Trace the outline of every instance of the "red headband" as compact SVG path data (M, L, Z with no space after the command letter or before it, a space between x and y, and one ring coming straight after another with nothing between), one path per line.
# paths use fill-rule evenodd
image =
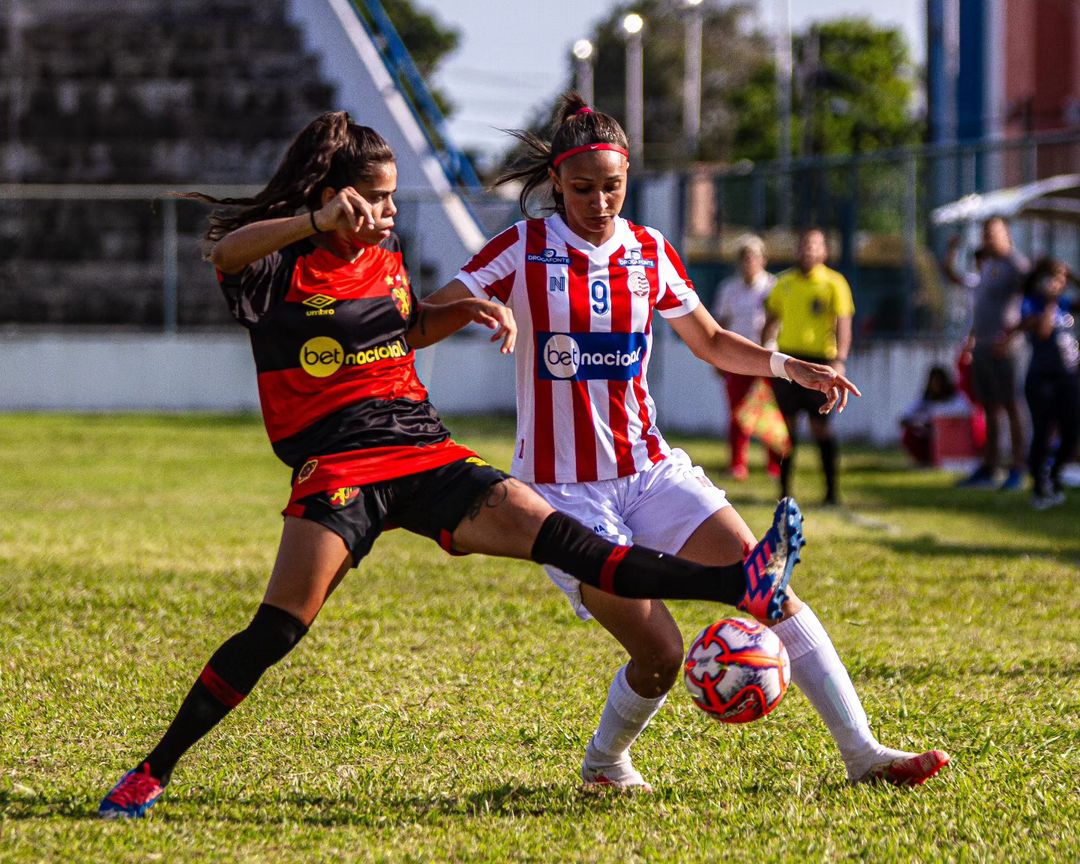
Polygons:
M561 162L571 157L585 152L602 151L604 150L616 152L628 158L628 151L624 148L615 144L603 143L593 143L572 148L561 153L552 160L552 168L557 168Z

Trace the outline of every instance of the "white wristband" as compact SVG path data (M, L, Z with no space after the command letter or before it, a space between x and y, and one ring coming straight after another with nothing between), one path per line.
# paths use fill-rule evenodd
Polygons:
M785 367L786 360L791 359L789 355L774 351L770 357L770 368L774 377L781 378L790 381L792 380Z

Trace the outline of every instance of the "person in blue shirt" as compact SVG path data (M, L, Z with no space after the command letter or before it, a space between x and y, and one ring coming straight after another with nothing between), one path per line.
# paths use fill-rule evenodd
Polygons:
M1065 292L1072 277L1066 265L1059 260L1043 259L1029 277L1022 309L1022 327L1027 333L1032 351L1024 388L1032 420L1032 438L1029 456L1029 467L1033 482L1032 506L1039 510L1063 504L1065 497L1060 476L1061 470L1075 452L1080 426L1080 349L1073 331L1075 321L1070 311L1072 305ZM1057 448L1051 454L1051 443L1055 429L1058 437Z

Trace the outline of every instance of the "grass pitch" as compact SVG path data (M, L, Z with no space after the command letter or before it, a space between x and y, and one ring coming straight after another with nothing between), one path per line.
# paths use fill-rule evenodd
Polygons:
M715 724L695 709L681 685L634 751L636 762L657 789L653 796L586 796L578 793L577 766L622 652L597 625L580 625L538 566L475 556L451 559L426 539L391 531L334 595L300 648L266 675L252 696L184 760L148 821L104 824L93 816L102 794L155 742L212 650L248 620L260 598L276 548L289 475L272 457L259 421L253 418L0 416L0 861L713 861L1080 861L1080 493L1064 508L1036 515L1024 495L954 490L949 475L908 471L898 455L848 450L843 457L846 510L820 511L816 454L804 446L796 491L806 510L809 545L793 582L829 628L882 742L907 749L942 747L955 758L940 778L914 791L846 786L837 751L803 695L793 690L772 716L742 728ZM505 467L512 439L507 422L451 422L457 438ZM757 534L767 525L776 491L760 473L729 491ZM675 603L686 638L731 610L706 604ZM678 440L719 481L726 448L708 440Z

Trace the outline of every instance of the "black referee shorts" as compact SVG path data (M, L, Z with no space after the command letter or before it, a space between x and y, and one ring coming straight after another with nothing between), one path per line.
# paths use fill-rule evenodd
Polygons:
M476 457L469 457L437 468L361 487L351 487L314 494L296 501L293 515L319 523L342 537L351 553L353 568L369 553L375 541L385 529L399 527L432 539L453 555L451 535L474 503L494 485L507 479L508 475Z
M827 422L831 415L822 415L818 413L820 408L827 402L827 395L821 391L811 390L781 378L775 378L771 380L777 404L782 414L786 417L794 417L803 412ZM820 364L828 365L830 361L817 357L790 355L799 359Z

